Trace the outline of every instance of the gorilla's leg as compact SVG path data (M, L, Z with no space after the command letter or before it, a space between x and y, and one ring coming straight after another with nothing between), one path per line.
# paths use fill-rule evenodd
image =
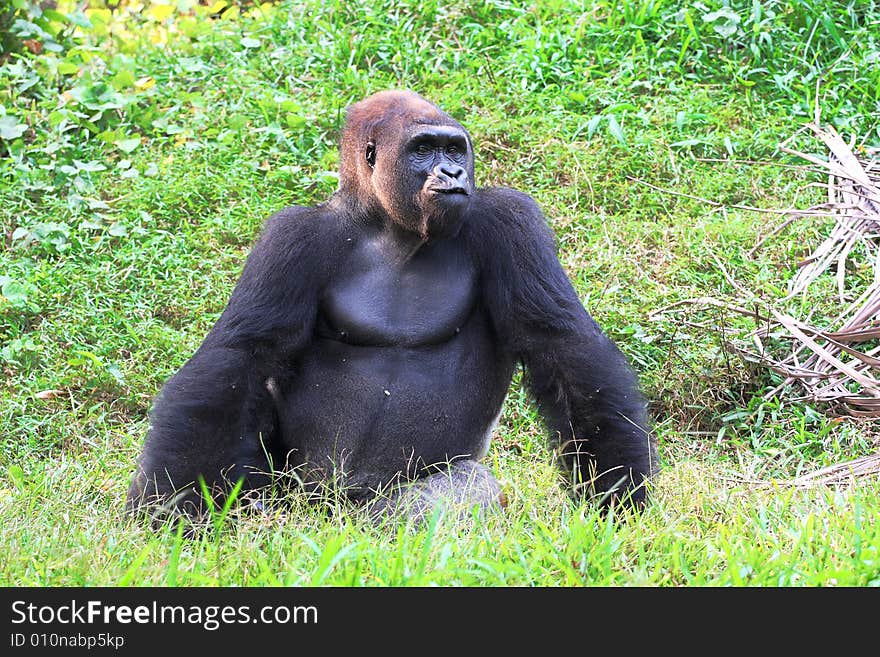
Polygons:
M502 508L506 503L499 484L489 469L475 460L456 460L445 470L400 486L388 496L377 499L370 507L370 512L375 520L387 519L408 520L418 524L426 521L438 506L463 518L467 517L476 505L481 513L487 510Z

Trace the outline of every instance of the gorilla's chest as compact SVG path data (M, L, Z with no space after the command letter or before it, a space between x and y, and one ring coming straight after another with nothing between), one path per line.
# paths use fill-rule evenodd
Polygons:
M460 247L453 243L425 245L412 256L379 238L359 243L343 267L342 274L326 292L321 308L319 330L326 337L350 344L376 346L414 346L441 343L453 337L470 317L476 301L476 273L472 264Z

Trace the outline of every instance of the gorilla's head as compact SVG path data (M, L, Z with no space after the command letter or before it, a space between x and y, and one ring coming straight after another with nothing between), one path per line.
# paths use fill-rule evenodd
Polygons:
M433 104L417 94L407 91L383 91L355 104L348 109L341 145L340 193L354 201L369 214L383 216L395 224L425 240L454 236L458 231L474 190L474 156L470 136L461 125Z

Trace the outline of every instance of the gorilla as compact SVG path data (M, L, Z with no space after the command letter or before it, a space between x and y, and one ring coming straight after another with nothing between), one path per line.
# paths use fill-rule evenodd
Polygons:
M475 186L473 145L468 131L436 105L410 91L382 91L348 108L341 140L339 190L315 207L287 207L268 219L221 316L195 353L165 385L153 404L151 424L126 501L129 511L148 510L153 516L202 517L206 508L203 490L220 501L237 485L241 494L269 486L278 473L290 473L307 492L331 484L353 503L370 501L380 513L422 516L442 501L488 508L504 501L497 480L482 463L517 363L524 367L526 385L537 403L574 494L592 496L603 506L619 503L642 507L646 499L645 480L656 471L656 448L637 378L623 355L586 312L557 258L554 239L535 201L524 193L500 187L479 188Z

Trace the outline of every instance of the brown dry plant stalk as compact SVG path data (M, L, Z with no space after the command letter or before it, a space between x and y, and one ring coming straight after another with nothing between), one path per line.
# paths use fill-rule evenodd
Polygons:
M830 415L880 418L880 152L867 151L861 160L833 128L812 123L807 126L829 150L829 161L781 146L781 150L806 160L827 173L828 201L804 210L768 211L783 216L783 222L770 233L775 234L800 217L833 216L834 224L827 238L801 263L785 298L772 303L760 298L732 280L728 272L721 270L742 296L734 300L702 297L681 302L652 313L652 317L680 312L686 307L714 307L751 317L756 328L742 331L725 327L724 346L750 362L770 368L784 377L783 383L767 394L767 399L787 390L794 391L794 399L815 402ZM778 306L805 292L816 279L832 267L841 308L837 316L820 326L783 312ZM847 275L847 263L856 244L861 244L874 274L869 284ZM852 303L845 303L845 291L858 296ZM772 340L774 349L767 348Z

